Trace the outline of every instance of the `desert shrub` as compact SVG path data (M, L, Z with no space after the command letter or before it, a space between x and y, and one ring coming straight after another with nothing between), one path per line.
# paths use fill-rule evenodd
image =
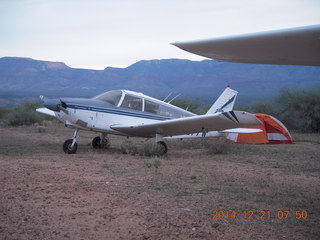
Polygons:
M5 125L10 126L14 126L31 125L37 123L41 124L40 123L45 119L47 118L41 114L36 112L35 109L41 106L37 103L26 103L12 110L3 116L3 120Z
M208 108L201 100L197 99L176 99L172 101L172 104L181 108L197 114L203 114L207 112Z
M8 113L5 117L5 121L4 121L6 125L11 126L12 126L31 125L35 123L41 123L43 119L38 113L29 111L18 110Z
M16 108L16 110L34 111L38 108L42 107L43 106L39 103L33 102L25 102L25 103Z
M275 99L275 103L278 107L277 109L279 120L281 121L289 128L305 132L320 132L320 90L298 91L294 91L286 89L281 91L280 95Z
M13 110L11 109L5 108L1 108L0 106L0 120L2 118L7 114Z
M218 154L222 154L225 153L226 149L225 151L225 147L224 144L214 144L207 149L207 154L212 155Z
M155 168L159 168L160 167L162 163L161 163L160 159L156 158L155 160L154 158L153 165Z
M163 146L159 144L155 143L148 143L143 146L143 150L142 155L149 157L155 156L159 156L163 155Z
M275 110L275 106L276 107L273 101L267 101L265 102L256 102L246 106L242 106L237 108L237 110L248 111L246 112L255 113L261 113L268 114L274 116L277 114Z
M210 144L206 144L205 150L206 148L206 152L208 155L225 154L230 153L231 147L231 145L230 144L226 142L225 138L219 137L220 138L215 138L210 141Z
M145 159L144 164L147 168L154 168L157 172L157 170L162 164L161 160L159 158L155 157L155 158L151 160L149 159L150 160L146 160Z
M147 168L151 168L152 167L152 163L149 161L144 161L144 164Z
M195 139L181 139L183 140L178 139L171 141L170 144L172 146L176 149L182 150L185 149L202 149L206 148L212 144L212 138L199 138ZM199 133L200 135L203 133Z
M284 89L280 91L278 96L271 100L263 103L256 103L246 106L240 108L240 110L244 110L253 113L263 113L271 115L277 118L287 126L291 130L297 130L303 132L320 132L320 90L313 90L295 91L288 89Z
M138 150L136 146L130 141L125 141L121 146L121 152L124 154L134 155L138 154Z

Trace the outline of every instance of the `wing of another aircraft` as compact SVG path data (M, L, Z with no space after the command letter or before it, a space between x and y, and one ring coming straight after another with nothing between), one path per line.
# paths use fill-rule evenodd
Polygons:
M279 30L248 34L236 36L215 38L211 39L172 43L176 46L186 51L199 55L220 61L224 61L248 63L270 64L291 65L301 65L320 66L320 24L317 25Z
M256 125L260 125L261 123L254 115L246 112L240 111L229 111L231 112L226 112L204 115L198 116L194 116L183 118L176 119L163 121L155 123L148 124L130 125L112 125L111 128L115 130L129 135L143 137L154 137L157 133L164 137L177 135L188 134L199 132L217 131L221 130L244 127L252 126Z

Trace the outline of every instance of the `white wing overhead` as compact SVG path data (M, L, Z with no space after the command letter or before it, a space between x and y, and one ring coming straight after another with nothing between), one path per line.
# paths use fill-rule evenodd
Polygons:
M201 132L216 131L228 129L252 126L256 125L260 125L261 123L254 115L246 112L240 111L232 111L226 112L198 116L194 116L183 118L163 121L155 123L150 124L128 125L112 125L111 128L115 130L132 136L147 137L153 137L157 134L163 135L163 137Z
M172 43L176 46L186 51L199 55L221 61L239 62L248 63L274 64L289 65L301 65L320 66L320 25L311 26L256 33L236 36L202 40L181 42Z

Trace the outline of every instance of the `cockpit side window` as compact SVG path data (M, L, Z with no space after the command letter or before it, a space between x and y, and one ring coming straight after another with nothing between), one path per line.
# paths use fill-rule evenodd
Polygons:
M145 106L144 111L146 112L153 113L157 114L158 113L159 105L159 104L152 102L148 100L145 100Z
M117 91L117 90L115 91L110 91L99 95L93 98L93 99L97 99L105 101L111 104L116 106L118 105L122 95L122 91Z
M179 118L192 116L192 114L191 113L187 113L173 107L164 105L161 104L158 111L158 114L171 118Z
M140 98L129 95L125 95L125 96L122 102L121 107L123 107L136 110L141 111L142 111L142 99Z

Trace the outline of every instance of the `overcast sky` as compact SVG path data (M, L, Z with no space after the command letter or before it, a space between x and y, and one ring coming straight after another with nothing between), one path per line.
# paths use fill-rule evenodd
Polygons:
M320 0L89 0L0 0L0 57L8 56L29 57L40 60L61 61L71 67L97 69L103 69L108 66L119 67L126 67L140 60L178 58L197 60L204 59L193 54L188 53L169 44L173 42L215 37L316 24L320 24Z

